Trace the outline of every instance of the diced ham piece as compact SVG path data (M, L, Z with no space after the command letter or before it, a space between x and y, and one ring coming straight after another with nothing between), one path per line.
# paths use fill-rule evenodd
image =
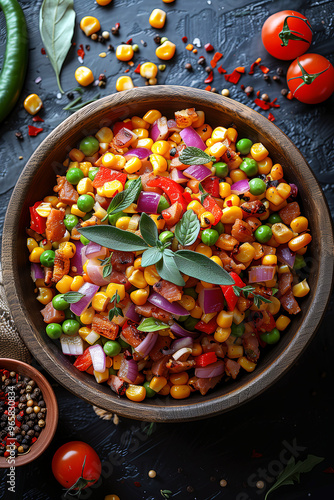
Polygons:
M64 236L66 232L66 228L64 224L65 211L63 209L59 210L52 208L47 218L46 223L46 237L48 241L55 242L61 240Z
M296 314L300 312L301 310L291 290L290 291L286 293L280 297L280 301L284 309L290 314Z
M169 358L168 354L157 361L155 361L152 365L151 369L154 376L161 377L167 377L168 373L168 369L166 365Z
M175 301L181 300L182 296L182 287L165 280L161 280L156 283L153 286L154 291L158 293L171 303Z
M237 376L241 367L240 364L233 360L228 358L227 358L223 361L225 361L225 371L228 376L232 377L232 379L236 379Z
M182 128L182 129L191 126L196 120L198 116L195 110L195 108L190 108L186 109L175 112L175 119L177 127Z
M128 266L132 266L134 261L134 253L132 252L118 251L113 251L112 253L111 260L110 262L114 271L122 272L126 272L125 271Z
M44 267L44 281L46 285L49 285L51 282L52 277L53 273L52 267Z
M80 226L83 227L87 227L95 225L97 225L101 224L101 219L93 215L91 218L85 221L81 222Z
M206 395L206 394L209 390L214 388L221 380L223 375L220 375L215 377L209 378L197 378L193 385L194 388L200 391L201 395Z
M222 344L218 343L206 336L203 338L201 342L202 348L204 353L209 352L215 352L215 353L219 358L223 358L226 356L227 348L226 344Z
M153 348L150 352L150 357L153 362L157 361L164 357L164 355L162 352L163 349L169 349L171 342L172 339L168 336L163 336L159 335L157 340Z
M126 395L125 394L126 390L128 386L128 383L124 381L117 376L115 375L110 375L112 376L108 379L107 383L114 392L120 396Z
M79 197L79 195L75 188L67 180L65 176L57 176L57 186L53 187L54 192L58 192L58 196L59 202L63 203L67 205L72 205L76 203Z
M153 317L163 322L167 323L172 319L172 315L169 313L147 302L147 303L141 306L137 306L135 307L135 311L140 315L144 316L145 317Z
M253 362L257 362L260 356L259 343L255 333L251 332L248 332L243 335L243 345L247 359Z
M125 274L118 271L112 271L112 273L108 277L111 283L122 284L125 286L126 290L128 289L132 286Z
M241 271L245 269L245 266L242 264L236 264L236 262L230 257L228 255L225 251L220 251L219 256L222 261L224 269L228 272L232 271L239 275Z
M139 346L142 341L144 340L146 335L142 332L138 330L137 329L134 325L129 324L123 329L121 334L125 341L133 347L135 348Z
M297 202L293 202L288 204L278 212L284 224L289 225L292 221L295 218L299 216L301 212L300 209L299 205Z
M232 237L236 238L239 242L249 242L254 241L254 239L252 235L252 229L250 225L246 222L240 219L236 219L235 223L233 225L231 233Z
M64 311L56 310L53 306L51 300L41 311L41 313L43 317L45 323L49 324L52 323L60 323L65 319L65 315Z
M183 208L181 203L177 202L174 202L169 208L162 210L161 216L162 215L165 221L166 225L170 226L169 227L173 226L179 221L181 217L183 212Z
M283 295L290 290L291 290L291 285L293 281L293 277L292 273L288 272L289 273L283 273L278 275L278 286L279 292L282 296Z
M266 208L264 204L259 200L254 200L256 201L247 202L243 203L240 207L242 209L244 218L251 217L251 216L258 217L263 214L266 210Z
M137 135L126 127L123 127L115 136L113 139L112 143L113 147L114 145L117 149L118 147L123 148L128 147L133 140L137 139Z
M57 249L55 252L55 258L54 263L53 276L51 281L54 283L58 283L58 282L63 276L68 274L70 269L70 258L65 256L63 252L61 250Z
M99 314L95 315L92 321L92 330L93 330L100 335L105 337L111 340L115 340L117 336L119 328L119 326L109 320L107 316L103 316Z
M190 369L195 367L196 363L196 361L195 360L191 360L183 361L175 360L171 358L167 363L167 367L171 373L179 373Z

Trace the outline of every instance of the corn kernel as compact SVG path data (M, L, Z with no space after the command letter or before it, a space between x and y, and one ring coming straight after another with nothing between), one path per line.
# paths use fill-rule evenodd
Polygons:
M118 92L131 89L134 88L134 85L131 77L127 76L122 76L118 78L116 82L116 89Z
M99 143L110 143L112 140L114 136L112 130L108 127L102 127L95 135L96 138L98 139Z
M233 207L228 207L223 209L223 213L221 218L221 222L224 224L233 224L236 220L237 219L242 219L243 217L243 213L241 208L237 206L231 206Z
M56 285L57 290L61 293L63 294L68 292L71 290L71 286L73 279L71 276L65 275L58 281L58 282Z
M51 203L47 203L43 202L35 209L39 216L47 218L46 217L50 214L52 206Z
M289 242L293 236L292 232L287 226L282 223L276 223L272 225L271 229L274 237L277 242L277 243L282 244Z
M147 288L135 290L132 293L131 291L130 297L132 301L135 305L144 305L146 302L149 295L149 293L148 286Z
M143 120L149 123L150 124L152 124L162 116L161 112L157 110L151 109L144 115Z
M87 325L91 324L93 319L95 315L95 310L92 308L94 307L90 307L80 315L80 320L83 324Z
M297 217L291 221L290 226L293 232L300 233L306 231L308 228L308 220L306 217L300 216L298 217Z
M211 313L204 313L201 318L201 322L202 321L207 324L208 323L218 314L215 312Z
M159 215L160 214L149 214L150 218L154 221L158 229L158 230L162 230L164 228L165 224L165 223L164 219L158 219Z
M251 148L250 151L252 158L257 161L261 161L263 160L267 157L269 153L262 143L254 143Z
M116 227L120 229L127 230L129 226L131 219L131 217L120 217L116 222Z
M282 315L280 315L278 319L276 321L276 328L280 331L284 331L287 327L290 324L291 320L289 317Z
M217 317L217 322L218 326L224 329L229 328L231 327L233 320L233 311L227 311L221 310L223 311L220 311Z
M102 292L97 292L93 297L92 302L92 306L95 311L100 312L104 311L110 301L110 299L106 293Z
M292 287L292 292L295 297L303 297L307 295L309 293L310 289L306 279L303 280L303 281L297 284Z
M219 194L221 198L225 198L231 195L231 188L229 183L225 182L220 182L219 185Z
M245 357L243 356L238 359L238 362L242 368L246 370L248 372L253 372L257 365L255 364L257 363L252 362Z
M113 153L107 152L102 157L101 161L103 166L109 168L113 167L116 163L116 157Z
M262 259L262 265L276 265L277 263L277 256L275 255L264 255Z
M236 308L233 311L233 323L237 324L237 325L241 323L244 319L245 317L245 313L238 310L240 309Z
M221 259L218 256L214 255L210 257L211 260L215 262L215 263L221 267L223 267L223 263Z
M169 60L174 56L176 48L175 44L169 41L164 42L164 43L157 47L155 53L158 58L162 60Z
M190 310L190 314L193 318L200 319L202 317L203 313L202 309L201 308L197 303L191 311Z
M154 376L151 380L149 386L150 388L156 392L160 392L167 383L167 379L165 377L159 376L161 377Z
M229 207L231 206L230 203L232 203L232 206L236 206L240 206L240 200L239 196L235 194L232 194L228 196L225 198L224 204L223 202L223 207Z
M130 283L138 288L145 288L147 287L147 283L144 277L144 273L138 269L134 271L128 279Z
M76 69L75 74L75 78L78 83L83 86L87 86L94 82L94 76L90 68L83 66L81 66Z
M84 283L84 281L83 277L78 275L74 277L72 282L71 285L71 291L78 291Z
M37 241L33 238L27 238L27 247L30 253L31 253L34 248L38 247L38 245Z
M163 172L167 170L167 162L165 158L162 155L158 154L154 154L150 155L150 161L152 165L153 169L153 171L155 174L161 172Z
M128 388L126 390L126 394L127 398L135 402L140 402L144 400L146 396L146 390L144 386L130 384Z
M29 94L24 101L24 108L28 113L32 115L36 115L39 112L43 105L42 101L38 95L36 94Z
M44 305L46 305L51 301L53 297L53 293L51 289L49 288L44 287L40 287L39 289L38 287L38 296L36 297L39 302Z
M100 30L100 24L97 18L96 18L92 16L86 16L80 20L80 27L82 30L86 35L86 36L90 36Z
M192 297L188 295L184 294L180 300L178 302L180 305L184 307L187 311L191 311L195 306L195 299Z
M240 358L242 355L243 357L243 347L240 345L230 344L232 345L228 345L227 356L227 357L231 359Z
M164 155L168 152L169 152L170 147L168 142L164 140L159 140L154 143L151 149L153 154L160 155Z
M200 253L210 258L212 255L212 251L211 247L208 246L203 243L200 243L196 246L195 251L195 252Z
M106 182L103 186L103 190L105 194L106 197L111 198L116 194L122 191L123 191L123 185L120 181L116 180L114 180L112 181Z
M134 52L132 46L133 45L126 44L122 44L116 47L116 58L121 61L128 61L132 59L134 54Z
M150 62L146 62L140 65L140 74L142 77L147 79L154 78L156 77L158 70L157 66L154 63Z
M218 327L215 332L214 335L214 339L218 342L222 343L226 341L229 337L231 333L231 328L229 327L224 328L222 327Z
M170 390L170 395L175 399L184 399L190 396L191 391L189 386L187 385L173 385Z
M200 215L200 223L202 228L204 228L208 227L213 224L214 224L215 220L215 219L214 215L210 212L208 211L206 211Z
M146 267L144 270L144 278L148 285L152 286L156 283L161 279L156 269L155 265L153 265Z
M84 217L86 214L86 213L80 210L79 209L77 205L78 204L73 204L71 207L71 214L76 215L80 217Z
M289 184L282 182L280 183L279 183L276 189L280 197L281 196L285 201L290 195L291 191L291 187Z
M120 300L123 300L125 297L125 286L122 284L113 283L109 283L106 289L106 295L111 299L116 293L117 292L120 298Z
M30 254L29 258L30 262L37 263L41 262L40 261L40 257L44 250L43 248L36 246L38 247L33 248Z
M174 385L183 385L188 383L189 377L188 373L185 371L183 372L175 373L171 373L169 379L170 382Z
M62 252L64 256L69 258L73 258L76 252L76 247L74 243L70 242L64 242L59 245L59 249L63 251Z
M279 180L283 178L283 169L281 165L280 164L276 164L271 168L270 175L273 181L274 180Z
M234 183L235 183L241 180L247 179L247 174L241 170L239 169L235 169L230 172L230 176L233 182Z
M164 27L166 20L166 13L164 10L156 8L152 12L149 18L149 22L152 27L158 29L160 29Z
M227 129L227 138L232 142L236 142L238 135L238 133L236 129L232 127L231 127Z

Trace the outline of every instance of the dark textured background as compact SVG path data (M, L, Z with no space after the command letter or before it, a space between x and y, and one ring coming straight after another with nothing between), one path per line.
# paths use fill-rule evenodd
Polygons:
M301 476L301 485L285 487L272 494L272 500L334 499L333 475L323 471L334 466L333 447L333 335L334 313L332 304L315 339L294 368L269 391L239 409L212 419L186 424L159 424L153 427L153 435L147 436L148 425L123 418L116 428L112 423L100 420L90 406L54 383L54 388L59 402L60 416L56 437L47 452L32 464L17 470L17 500L61 499L62 490L51 474L51 461L54 451L63 443L73 439L86 441L96 449L103 463L103 480L99 486L84 493L82 499L102 500L106 494L117 493L122 500L162 500L160 489L170 489L176 499L212 500L218 498L237 500L264 499L264 490L257 490L254 483L261 478L268 487L278 473L283 450L293 443L297 444L299 459L310 453L326 458L313 472ZM288 8L298 10L308 17L315 31L311 50L324 55L333 62L333 23L334 3L329 1L265 1L252 2L245 0L177 0L170 5L158 0L115 0L109 7L100 7L92 0L74 0L77 16L74 40L78 46L71 49L62 72L62 84L66 91L75 88L74 71L78 65L76 50L80 43L92 45L90 52L86 52L84 64L91 67L96 77L103 71L108 77L107 87L101 91L93 87L85 91L84 101L100 92L102 96L114 92L116 79L128 65L117 61L113 52L104 59L97 57L104 47L88 40L77 26L84 15L92 14L99 18L103 29L110 29L117 22L121 23L120 37L111 37L110 43L115 45L132 37L141 49L134 59L135 65L146 60L156 61L153 37L157 32L149 26L148 17L153 8L163 8L169 13L166 27L158 33L167 36L177 44L177 54L158 77L159 84L176 84L204 88L205 69L196 65L199 56L206 53L202 46L196 56L186 50L180 37L187 35L190 42L198 36L203 44L210 42L223 53L222 66L230 73L238 64L248 67L258 56L271 69L269 75L273 76L278 66L287 69L289 63L279 62L266 53L261 43L260 30L265 19L274 12ZM46 56L41 54L42 43L38 31L38 17L41 1L21 0L28 24L30 44L30 62L24 90L17 106L0 129L0 224L1 228L12 189L26 161L37 146L55 126L69 115L61 109L68 103L67 97L57 98L56 80ZM254 76L244 75L237 86L228 83L216 71L213 85L219 90L229 88L233 98L254 108L253 101L241 91L240 84L249 85L278 99L281 108L273 110L277 125L294 141L309 162L323 188L332 211L334 206L333 143L333 98L318 106L309 106L283 98L280 93L285 83L265 82L257 69ZM33 92L40 94L45 108L40 114L45 120L44 131L37 137L29 139L27 125L33 122L22 106L24 97ZM6 35L3 17L0 13L0 66L4 50ZM6 495L5 475L1 472L0 499ZM145 83L131 69L135 85L141 86ZM153 468L158 472L157 479L149 479L146 472ZM24 141L19 143L14 135L17 130L23 131ZM192 62L194 70L190 72L184 69L185 62ZM223 478L228 481L227 488L221 488L218 481ZM195 489L193 494L185 490L189 484ZM39 84L34 83L38 75L43 79ZM143 47L139 40L147 41L147 48Z

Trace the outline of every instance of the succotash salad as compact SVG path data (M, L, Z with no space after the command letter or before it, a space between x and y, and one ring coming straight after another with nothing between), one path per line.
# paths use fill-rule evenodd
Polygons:
M113 391L135 402L160 395L182 400L197 390L203 395L223 381L236 378L240 371L252 372L257 366L261 348L277 343L294 315L301 311L297 299L309 293L307 281L298 279L298 270L305 266L304 255L311 240L307 218L301 215L296 186L285 179L282 165L273 163L265 146L240 137L234 125L212 128L205 120L204 112L192 108L176 112L174 118L168 119L157 110L151 109L142 117L135 116L115 123L112 128L103 127L93 136L85 137L64 162L64 175L58 175L54 193L37 202L30 209L31 219L27 243L30 253L31 271L48 336L52 339L59 339L62 353L71 356L75 367L94 376L98 383L107 383Z

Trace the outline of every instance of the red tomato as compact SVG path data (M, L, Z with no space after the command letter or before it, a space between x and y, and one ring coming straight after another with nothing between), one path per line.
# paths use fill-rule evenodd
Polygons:
M290 10L286 10L275 13L266 20L262 28L262 41L266 49L272 56L282 60L291 60L306 52L309 48L312 40L312 30L309 22L307 18L298 12Z
M58 449L55 454L52 461L52 472L59 483L66 488L71 488L74 486L73 490L80 490L90 486L96 482L99 478L101 473L101 463L97 454L91 446L81 441L72 441L65 444Z
M334 91L334 69L330 61L321 55L308 53L303 55L290 64L287 74L287 82L289 89L298 100L304 103L311 104L316 104L324 101L330 97Z

